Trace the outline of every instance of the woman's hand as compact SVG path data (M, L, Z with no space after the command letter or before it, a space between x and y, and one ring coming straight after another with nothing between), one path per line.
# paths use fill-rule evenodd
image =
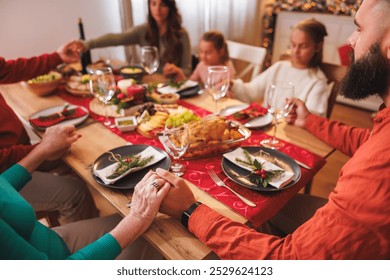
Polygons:
M170 188L170 184L165 180L161 178L153 171L149 171L139 183L135 187L131 203L130 213L110 232L118 242L122 249L130 244L148 229L157 214L162 201L167 194Z
M171 173L165 170L159 168L155 171L160 177L164 179L168 182L173 186L169 191L168 195L165 198L159 211L170 216L177 219L180 219L184 211L188 209L196 200L191 190L187 184L182 178L178 177Z

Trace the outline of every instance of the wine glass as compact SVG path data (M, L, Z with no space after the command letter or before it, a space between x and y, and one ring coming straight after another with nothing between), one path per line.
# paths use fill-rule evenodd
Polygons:
M153 73L158 70L159 64L159 53L157 47L151 46L143 46L145 47L141 47L141 64L149 75Z
M263 146L275 149L283 148L284 144L275 138L276 134L278 121L283 118L287 117L293 107L293 103L287 101L294 97L294 85L290 82L277 82L277 83L269 85L265 97L265 101L268 111L272 115L274 119L275 127L273 137L270 139L265 139L260 142Z
M116 86L115 78L110 67L103 67L99 68L90 70L90 90L93 95L96 98L104 104L104 110L105 118L104 125L109 127L113 126L107 115L107 104L115 94Z
M228 67L224 66L209 66L208 69L206 86L207 90L208 93L212 95L212 96L215 101L215 114L218 114L218 100L225 96L228 90L230 81L229 80L229 72Z
M186 151L189 145L189 138L188 125L184 124L178 127L174 127L170 128L166 126L159 139L167 152L173 159L173 163L171 166L171 172L177 176L182 176L185 170L185 166L177 161L180 159L180 158Z

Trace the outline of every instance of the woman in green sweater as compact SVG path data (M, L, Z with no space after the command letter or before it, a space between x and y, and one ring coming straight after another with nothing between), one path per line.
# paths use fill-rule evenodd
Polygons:
M91 49L112 46L128 45L153 46L158 47L160 55L160 64L158 72L162 73L162 69L167 62L175 65L182 69L187 76L192 72L191 63L191 48L189 36L187 32L182 26L182 18L178 11L175 0L148 0L148 16L147 23L136 26L125 32L116 34L111 33L92 40L83 41L84 47L84 51Z
M114 259L149 227L157 213L162 200L166 195L169 189L169 184L152 172L148 173L137 185L134 192L130 213L119 222L115 227L103 230L97 226L89 228L81 233L86 236L75 236L71 231L62 237L55 231L41 224L36 218L34 210L31 206L18 192L31 178L31 174L44 160L60 158L81 135L76 134L74 126L53 126L47 130L41 142L23 159L0 175L0 259L86 259L90 260L101 259ZM97 221L105 218L96 218L85 222ZM72 227L71 223L59 228ZM162 186L159 190L153 185L157 185ZM84 221L79 221L80 226ZM91 242L86 240L96 240Z

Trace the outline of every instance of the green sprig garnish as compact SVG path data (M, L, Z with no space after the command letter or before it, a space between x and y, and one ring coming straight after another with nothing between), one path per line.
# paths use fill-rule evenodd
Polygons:
M282 170L266 170L263 168L263 164L258 161L257 159L253 159L248 151L244 149L243 151L244 151L245 160L238 158L234 159L239 163L241 163L246 165L250 167L252 171L250 172L255 175L257 175L252 178L251 179L251 183L252 182L259 186L267 187L270 181L274 179L278 178L286 171Z
M129 170L133 168L146 166L149 163L153 160L154 156L152 155L148 157L142 159L140 155L133 155L122 158L121 156L115 155L111 154L113 155L109 159L113 158L118 163L118 167L116 169L111 175L107 176L108 179L114 179L120 176L125 173Z

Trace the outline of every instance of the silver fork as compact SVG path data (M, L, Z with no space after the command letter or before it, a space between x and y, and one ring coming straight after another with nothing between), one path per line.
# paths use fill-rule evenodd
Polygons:
M213 169L209 169L208 172L213 181L219 186L224 187L231 191L233 193L239 198L246 204L249 206L254 207L256 207L256 204L250 200L242 196L236 192L224 183L217 175Z

